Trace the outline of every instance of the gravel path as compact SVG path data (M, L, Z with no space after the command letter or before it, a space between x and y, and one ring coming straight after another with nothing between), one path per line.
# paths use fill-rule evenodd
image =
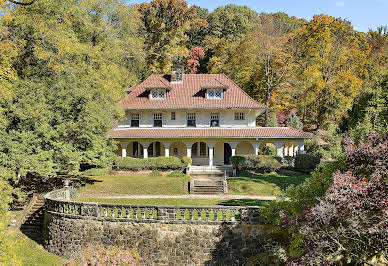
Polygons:
M103 198L116 199L139 199L160 198L189 198L196 199L194 198L228 199L245 199L268 200L274 200L279 199L275 196L266 196L244 195L226 195L220 194L216 195L212 194L184 194L180 195L114 195L116 196L110 195L105 196L83 195L80 196L84 197L94 198L98 198L105 199Z

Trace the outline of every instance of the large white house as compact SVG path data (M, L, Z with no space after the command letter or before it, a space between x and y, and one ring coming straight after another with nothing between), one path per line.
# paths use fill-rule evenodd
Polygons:
M275 145L278 156L294 156L298 153L304 153L304 139L311 138L310 134L290 128L282 127L256 127L256 118L264 112L265 107L249 96L224 74L184 74L182 67L174 66L170 75L153 74L140 84L128 89L126 98L120 103L125 112L125 119L109 132L109 136L120 143L117 153L124 157L128 156L143 158L154 156L164 156L191 157L194 165L224 165L229 164L229 159L231 155L261 154L265 145Z

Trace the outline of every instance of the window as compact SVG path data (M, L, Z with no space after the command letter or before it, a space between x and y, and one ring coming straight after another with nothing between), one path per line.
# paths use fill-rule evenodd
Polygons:
M176 120L176 113L175 112L171 112L171 120Z
M222 97L222 90L216 89L208 89L207 92L207 98L210 99L221 99Z
M163 99L165 99L166 95L166 91L164 90L151 90L150 94L150 98L154 100Z
M202 156L206 156L206 143L202 142L200 144L200 154L201 158Z
M187 116L187 126L190 127L196 127L196 114L194 113L188 113Z
M243 112L237 112L239 113L235 113L235 120L245 120L245 116Z
M139 127L139 114L131 114L131 127Z
M210 126L213 127L218 127L219 125L219 114L211 114L210 118L211 116Z
M162 114L160 113L154 113L154 127L162 127Z

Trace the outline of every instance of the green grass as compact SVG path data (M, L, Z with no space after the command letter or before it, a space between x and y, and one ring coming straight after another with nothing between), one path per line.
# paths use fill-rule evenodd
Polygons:
M122 195L174 195L187 194L188 190L187 186L190 179L188 176L180 177L170 177L166 176L156 177L152 177L144 175L140 175L138 176L112 176L90 177L86 185L82 187L80 187L78 191L81 197L86 196L104 196L111 195L109 196Z
M17 249L16 253L17 255L16 259L20 261L21 265L50 265L54 266L59 265L64 265L66 260L53 254L46 251L43 247L39 245L35 242L31 240L23 234L21 232L10 230L7 236L12 243L13 243L13 247ZM8 265L14 265L12 262Z
M181 206L258 206L262 205L265 201L261 200L249 199L227 199L229 200L221 199L215 199L197 198L193 199L189 198L163 198L129 199L123 199L89 198L80 198L79 201L88 202L110 203L115 204L130 204L153 205L158 205Z
M273 172L268 174L254 174L246 172L241 172L237 177L233 177L228 179L228 183L229 193L235 195L259 195L268 196L273 195L277 196L282 194L285 189L292 184L297 185L301 183L310 176L301 174L291 175L286 175Z

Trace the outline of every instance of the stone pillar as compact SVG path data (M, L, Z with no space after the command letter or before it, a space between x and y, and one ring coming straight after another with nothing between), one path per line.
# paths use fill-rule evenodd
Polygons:
M290 155L289 154L289 152L288 145L287 145L282 146L284 147L283 151L283 155L286 156Z
M191 158L192 154L191 156L191 146L187 146L187 155L186 156L190 158Z
M128 141L124 141L120 142L120 144L122 148L122 157L127 157L127 150L126 150L129 143Z

